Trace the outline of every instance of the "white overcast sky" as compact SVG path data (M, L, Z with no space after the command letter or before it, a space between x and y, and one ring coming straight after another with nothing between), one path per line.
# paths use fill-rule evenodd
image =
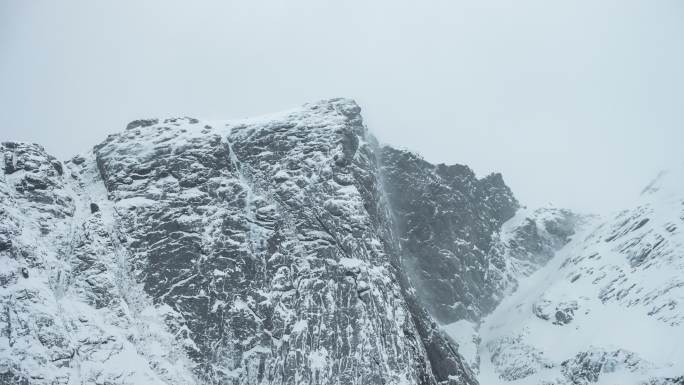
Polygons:
M0 140L38 141L61 159L85 151L135 118L185 115L206 119L232 119L274 112L319 99L340 96L355 98L362 107L369 129L383 142L419 152L429 161L468 164L481 176L500 171L521 201L531 207L550 203L579 210L599 212L625 207L660 169L684 161L684 0L591 0L557 1L542 0L354 1L301 0L287 1L46 1L0 0Z

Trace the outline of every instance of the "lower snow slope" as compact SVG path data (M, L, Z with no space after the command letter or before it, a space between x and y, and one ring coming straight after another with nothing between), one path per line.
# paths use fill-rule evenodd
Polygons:
M480 383L485 384L652 384L684 384L684 314L681 307L684 297L684 192L680 185L681 173L672 173L650 185L642 194L639 205L606 221L596 218L582 230L545 266L521 282L517 291L505 299L480 325L479 336Z

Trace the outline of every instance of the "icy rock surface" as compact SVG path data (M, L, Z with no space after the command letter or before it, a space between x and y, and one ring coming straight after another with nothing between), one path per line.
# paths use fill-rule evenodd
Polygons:
M470 211L466 222L456 222L451 229L468 241L490 246L490 233L515 211L516 203L498 175L478 181L470 173L462 179L459 166L430 166L410 153L380 149L363 125L359 107L351 100L332 99L269 117L233 122L203 122L193 118L150 119L131 122L125 131L110 136L93 150L61 164L38 146L5 142L2 148L0 247L2 311L0 317L0 383L53 384L101 383L108 384L477 384L473 373L431 314L443 316L417 292L414 272L407 274L404 249L413 250L404 240L406 225L396 223L397 195L385 193L385 170L400 180L414 180L431 167L445 189L427 199L447 199L433 204L453 214L464 206ZM486 296L477 286L484 268L484 253L451 255L450 266L472 265L478 269L477 276L469 279L463 302ZM404 177L391 158L409 157L426 169L415 173L407 163ZM452 281L450 298L459 298L459 286ZM448 317L463 317L470 313L458 311ZM457 191L458 205L447 196Z

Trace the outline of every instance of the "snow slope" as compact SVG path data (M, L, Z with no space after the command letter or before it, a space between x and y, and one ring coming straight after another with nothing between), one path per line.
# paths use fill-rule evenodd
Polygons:
M684 174L680 169L663 174L642 193L638 206L607 219L594 218L546 265L521 282L519 288L502 302L480 327L479 353L481 360L479 381L484 384L668 384L684 383L684 313L681 307L684 300L684 224Z

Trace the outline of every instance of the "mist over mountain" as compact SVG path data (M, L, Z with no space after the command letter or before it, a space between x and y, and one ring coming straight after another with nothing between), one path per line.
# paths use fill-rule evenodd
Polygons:
M632 206L631 197L660 171L681 160L680 143L684 142L684 43L684 4L679 0L578 0L558 3L541 0L417 1L375 0L286 0L224 1L124 0L96 2L86 0L34 1L0 1L0 139L40 143L51 154L63 160L89 148L133 120L143 117L193 116L206 120L245 118L296 107L305 102L342 96L353 97L364 109L364 119L380 142L417 152L430 163L467 164L480 178L494 172L502 173L518 200L533 207L553 205L585 213L605 214Z

